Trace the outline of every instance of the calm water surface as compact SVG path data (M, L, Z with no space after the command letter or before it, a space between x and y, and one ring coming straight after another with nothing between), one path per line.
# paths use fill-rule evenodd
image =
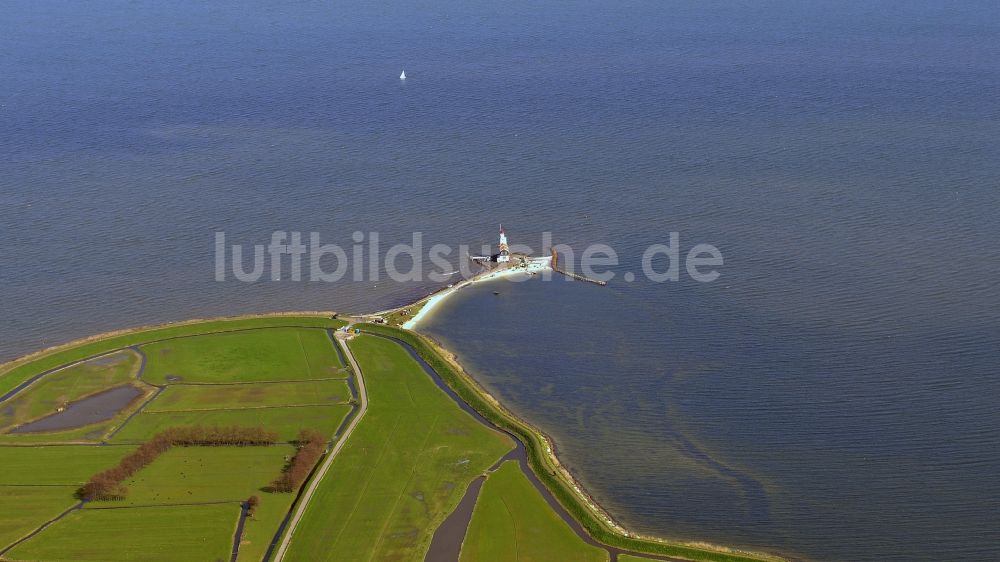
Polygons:
M805 558L831 560L994 560L1000 558L1000 376L1000 8L994 2L560 2L267 3L261 2L6 2L0 30L0 359L103 330L190 317L292 309L370 310L400 304L437 286L431 282L214 282L213 233L224 230L232 243L266 243L273 230L321 231L324 240L349 245L352 231L378 231L386 246L423 231L425 245L491 242L501 221L512 239L538 248L543 230L579 249L594 241L614 245L622 260L609 287L535 280L467 290L439 312L425 330L454 348L475 374L517 411L556 437L567 464L617 518L639 530L676 537L767 548ZM726 259L722 278L711 284L624 282L648 244L666 242L671 231L680 232L682 250L701 242L718 245Z

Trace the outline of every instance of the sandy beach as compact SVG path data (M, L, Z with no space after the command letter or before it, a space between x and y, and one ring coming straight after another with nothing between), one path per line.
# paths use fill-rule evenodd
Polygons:
M448 297L457 291L469 285L513 277L520 275L525 276L534 275L544 271L551 270L551 257L542 257L540 258L531 258L526 267L509 267L483 272L469 279L464 280L430 295L424 299L422 308L410 319L401 325L402 329L412 330ZM413 305L420 305L420 301Z

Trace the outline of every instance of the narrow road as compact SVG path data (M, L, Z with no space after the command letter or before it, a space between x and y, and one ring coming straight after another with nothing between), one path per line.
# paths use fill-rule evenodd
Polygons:
M347 332L336 332L335 337L338 346L344 353L354 371L357 381L360 405L359 411L340 437L303 493L300 501L289 523L288 528L282 540L274 558L274 562L281 562L289 546L295 530L319 484L325 476L337 455L367 411L368 401L366 390L361 370L348 346L346 341L353 337L353 333Z
M237 562L238 557L246 520L249 514L249 502L240 502L241 512L238 521L233 541L230 562Z

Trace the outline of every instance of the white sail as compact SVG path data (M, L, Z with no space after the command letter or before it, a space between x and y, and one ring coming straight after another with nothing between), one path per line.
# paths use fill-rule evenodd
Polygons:
M400 75L400 80L406 80L406 78L405 69Z

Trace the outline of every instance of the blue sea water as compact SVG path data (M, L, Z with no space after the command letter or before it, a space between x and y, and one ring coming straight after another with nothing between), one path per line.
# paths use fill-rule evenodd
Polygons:
M774 550L801 558L831 560L994 560L1000 558L1000 353L1000 6L992 2L489 2L432 2L7 2L0 20L0 356L6 358L102 330L191 317L293 309L371 310L401 304L439 285L431 281L397 284L385 279L323 283L214 281L214 232L224 231L231 243L267 243L273 230L321 231L324 240L349 245L353 231L378 232L386 247L422 231L426 245L493 242L499 221L512 239L540 249L541 232L577 248L606 242L622 257L610 286L536 280L463 290L425 328L453 348L479 379L516 411L554 436L568 467L619 520L646 533ZM716 244L726 259L714 283L625 281L648 245L665 242L679 231L683 251L698 243Z

